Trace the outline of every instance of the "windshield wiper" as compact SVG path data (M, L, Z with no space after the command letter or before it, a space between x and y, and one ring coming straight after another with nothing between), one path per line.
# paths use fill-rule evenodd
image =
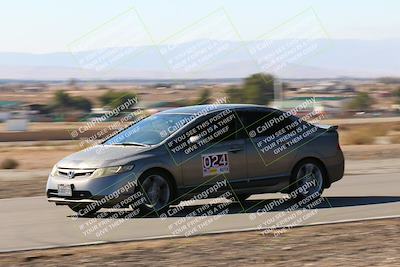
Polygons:
M138 146L142 147L146 147L150 146L147 144L132 142L125 142L123 143L115 143L111 145L115 145L130 146Z

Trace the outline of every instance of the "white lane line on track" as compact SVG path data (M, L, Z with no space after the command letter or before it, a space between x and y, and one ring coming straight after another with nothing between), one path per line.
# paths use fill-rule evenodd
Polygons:
M127 239L123 239L115 241L96 241L65 245L46 246L32 247L17 249L0 250L0 253L29 251L49 249L65 248L95 245L108 244L129 242L142 241L162 239L173 238L188 238L184 236L170 235L160 235L162 236L145 237L141 238ZM325 225L354 222L374 220L385 219L400 218L400 215L392 215L388 216L382 216L353 219L337 220L333 221L319 222L311 223L303 225L292 226L291 228L296 228L312 226ZM250 227L252 228L233 229L216 231L212 231L204 233L200 233L192 236L191 237L208 235L229 233L240 232L246 232L266 229L267 228ZM281 229L285 227L285 226L281 227L276 227L276 229Z

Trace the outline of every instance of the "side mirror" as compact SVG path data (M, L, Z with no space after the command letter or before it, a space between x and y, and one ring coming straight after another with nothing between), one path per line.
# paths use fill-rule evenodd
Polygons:
M193 144L198 142L200 139L201 138L197 135L193 136L190 136L189 138L189 142Z

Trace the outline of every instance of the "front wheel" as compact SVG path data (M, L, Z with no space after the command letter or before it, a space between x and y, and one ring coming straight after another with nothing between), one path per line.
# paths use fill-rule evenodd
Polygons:
M158 172L149 172L144 175L142 179L140 179L140 190L143 195L145 200L142 206L147 212L161 212L168 209L170 203L173 198L173 194L172 187L170 181L164 173Z
M323 167L319 162L312 160L305 160L298 165L293 171L292 180L293 185L290 194L292 198L299 199L303 199L308 197L315 198L321 197L324 189L325 171Z

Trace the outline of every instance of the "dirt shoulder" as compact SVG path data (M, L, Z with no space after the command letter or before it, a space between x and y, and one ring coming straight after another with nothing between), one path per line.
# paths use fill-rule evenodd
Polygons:
M345 145L341 147L344 153L346 160L372 160L383 159L400 158L400 144L394 144L380 145Z
M6 253L0 254L0 266L19 266L23 265L36 266L69 266L72 261L74 265L89 266L109 265L122 266L218 266L226 265L233 266L366 266L400 266L400 219L390 219L306 227L292 229L276 237L271 234L266 236L257 231L251 232L223 234L173 239L119 243L91 246L22 252Z

